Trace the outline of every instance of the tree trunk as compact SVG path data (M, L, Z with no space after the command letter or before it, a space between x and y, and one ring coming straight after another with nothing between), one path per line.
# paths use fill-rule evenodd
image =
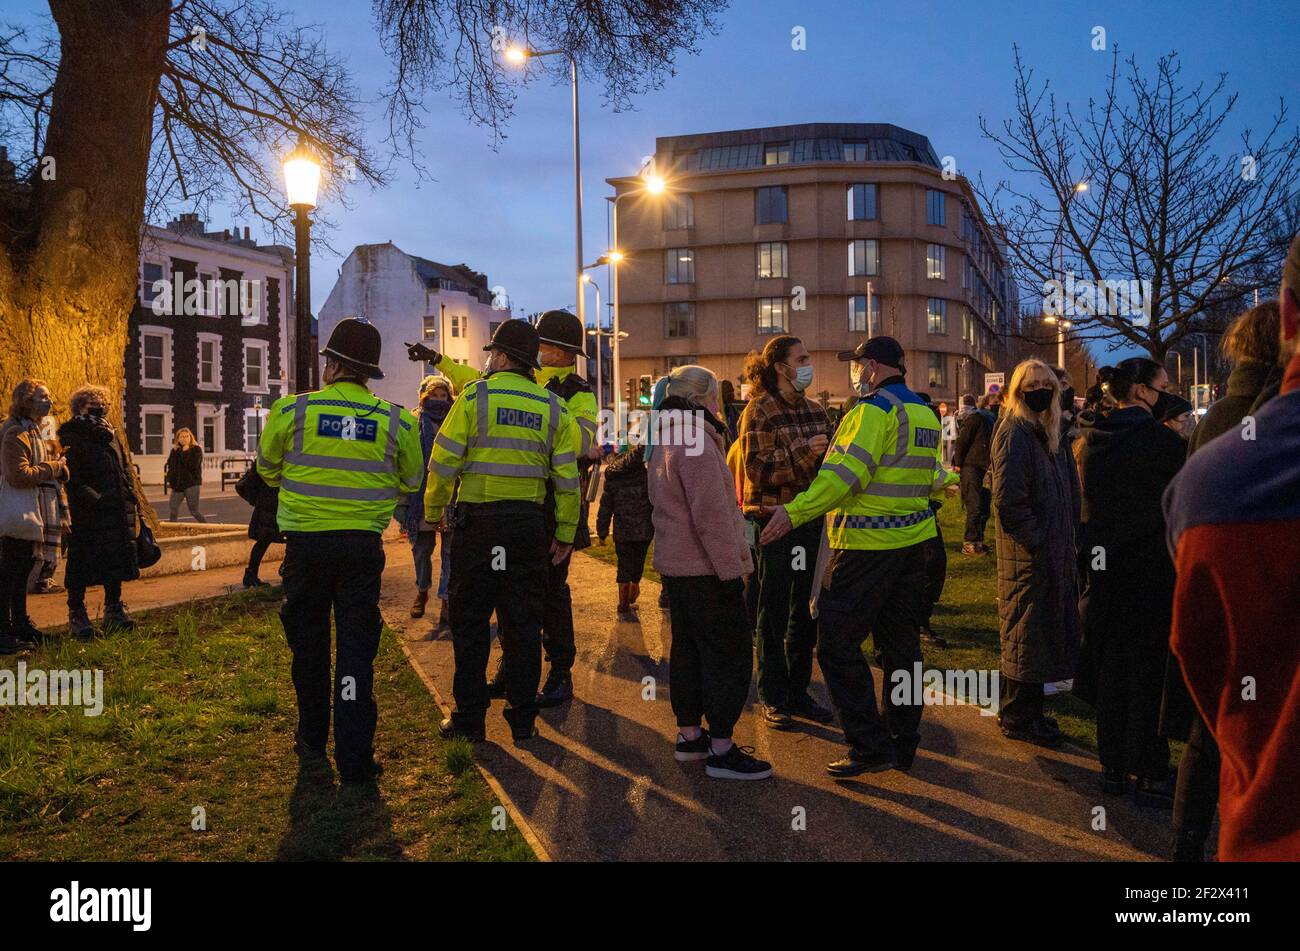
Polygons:
M66 418L70 393L87 382L103 386L113 395L109 416L123 434L122 401L124 386L123 357L129 314L135 299L154 109L166 52L170 7L168 0L51 0L50 7L60 35L60 58L42 159L33 176L29 207L18 217L26 226L8 246L0 246L0 383L5 397L23 377L43 378L54 396L56 417Z

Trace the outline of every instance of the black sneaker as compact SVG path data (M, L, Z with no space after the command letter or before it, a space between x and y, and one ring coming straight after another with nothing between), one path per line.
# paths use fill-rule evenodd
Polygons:
M571 676L567 672L559 674L553 671L549 675L536 699L536 705L540 708L549 708L558 706L572 699L574 694Z
M772 774L772 768L770 763L752 757L753 747L740 747L734 744L722 755L710 752L707 758L705 769L707 775L714 778L745 780L759 780L769 778Z
M305 764L310 763L319 763L327 760L327 752L324 746L318 748L311 746L296 738L293 749L300 762Z
M679 762L691 762L705 760L711 756L709 732L702 730L700 736L692 740L685 740L680 731L677 736L674 755L675 760Z
M891 751L868 754L862 753L851 749L846 757L828 764L826 768L828 774L837 777L847 777L869 772L882 772L895 768L895 754Z
M834 722L834 714L832 710L819 704L806 694L790 704L790 712L795 716L825 724Z
M1135 786L1134 795L1135 801L1138 805L1167 810L1173 808L1176 784L1176 777L1171 773L1163 779L1157 780L1139 778Z
M920 639L923 644L941 648L949 646L947 640L933 631L929 626L925 626L920 629Z
M105 605L103 620L104 629L116 628L126 631L134 630L136 623L127 611L125 602L119 601Z
M1040 718L1024 725L1014 725L1002 724L1001 729L1004 736L1013 740L1032 743L1047 748L1053 748L1060 745L1064 739L1063 734L1044 718Z
M32 649L38 648L40 644L48 639L47 635L36 627L30 618L24 618L20 621L16 622L11 631L12 636Z
M778 730L790 729L793 725L793 720L789 712L785 708L767 704L763 704L763 718L767 724Z
M1123 795L1128 792L1129 784L1126 770L1106 768L1103 772L1101 785L1104 794L1114 796Z
M485 728L481 725L477 727L466 727L455 722L453 718L449 717L442 720L439 727L439 733L442 738L447 740L456 739L464 739L470 742L484 742L486 738L485 733Z
M98 634L84 606L80 608L70 609L69 614L69 633L72 637L83 640L89 640Z

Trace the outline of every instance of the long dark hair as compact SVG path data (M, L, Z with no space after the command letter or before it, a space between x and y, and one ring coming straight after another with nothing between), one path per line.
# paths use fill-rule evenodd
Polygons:
M1117 401L1128 402L1136 385L1150 386L1163 368L1161 364L1149 358L1143 357L1133 357L1124 360L1113 366L1101 367L1098 372L1098 380L1107 394Z
M745 359L742 375L754 387L768 394L776 394L779 390L775 364L784 362L790 351L794 346L802 344L802 339L786 334L774 336L768 341L761 352L751 351Z

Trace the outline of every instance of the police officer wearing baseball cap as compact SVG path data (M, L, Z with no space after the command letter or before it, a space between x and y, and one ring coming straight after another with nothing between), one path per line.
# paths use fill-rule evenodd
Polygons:
M372 754L377 712L373 691L373 665L382 626L378 603L385 560L381 535L393 515L399 494L418 491L424 470L416 420L406 409L370 394L366 381L382 378L380 332L362 318L346 318L335 327L321 353L326 359L321 390L282 397L273 404L258 446L256 469L268 485L279 489L277 520L286 537L281 618L292 655L292 672L299 712L295 749L303 762L324 762L333 709L336 766L344 783L372 781L382 770ZM330 616L333 609L338 653L331 682Z

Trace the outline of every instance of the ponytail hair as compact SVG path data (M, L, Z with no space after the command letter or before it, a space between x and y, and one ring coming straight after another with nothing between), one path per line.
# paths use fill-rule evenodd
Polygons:
M1114 366L1101 367L1098 372L1098 380L1104 393L1117 402L1129 402L1134 388L1138 385L1150 386L1156 378L1162 368L1161 364L1149 358L1143 357L1133 357L1121 361Z
M753 388L768 394L779 393L776 364L785 362L791 349L802 342L800 338L787 334L782 334L771 338L765 345L761 352L751 350L744 361L742 376Z

